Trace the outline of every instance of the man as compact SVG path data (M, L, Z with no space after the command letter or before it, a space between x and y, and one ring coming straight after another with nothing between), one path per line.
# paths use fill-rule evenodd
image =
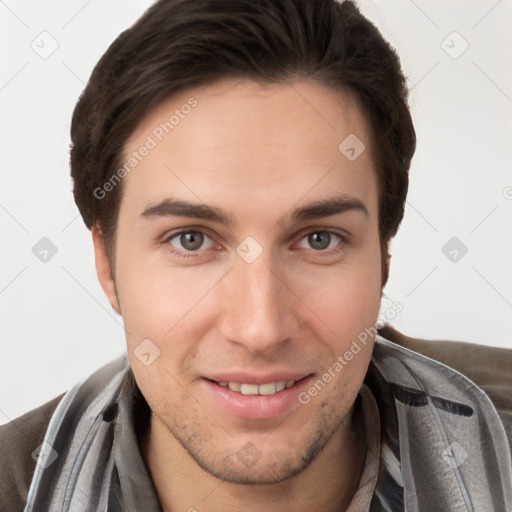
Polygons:
M71 163L75 200L93 239L99 281L115 311L124 318L128 355L110 363L64 395L2 428L2 507L8 510L45 511L117 510L138 511L324 510L377 511L512 510L510 438L510 350L409 340L389 327L378 332L375 327L389 270L389 244L402 220L415 135L406 100L407 92L397 56L352 3L329 0L201 1L161 0L111 45L96 67L73 115ZM468 366L475 359L488 366L497 365L491 383ZM30 466L28 444L36 438L41 446L36 468ZM465 376L454 369L464 349Z

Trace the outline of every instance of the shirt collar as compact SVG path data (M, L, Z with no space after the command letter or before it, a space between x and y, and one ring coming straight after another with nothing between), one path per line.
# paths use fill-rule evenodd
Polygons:
M149 512L162 511L154 484L143 458L140 446L140 441L148 426L150 415L150 408L135 382L132 370L128 368L119 403L119 413L114 438L114 458L117 475L117 482L113 482L113 486L119 486L117 492L112 493L112 500L108 509L138 512L142 510Z

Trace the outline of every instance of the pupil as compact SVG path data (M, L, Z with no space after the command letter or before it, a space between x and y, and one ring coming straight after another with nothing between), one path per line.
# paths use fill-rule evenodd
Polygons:
M183 233L180 238L180 241L184 247L188 250L194 250L199 248L202 244L202 234L197 232L189 232L187 233Z
M317 249L324 249L329 246L330 240L330 234L326 232L316 232L318 233L313 233L309 235L309 241L311 244L311 246Z

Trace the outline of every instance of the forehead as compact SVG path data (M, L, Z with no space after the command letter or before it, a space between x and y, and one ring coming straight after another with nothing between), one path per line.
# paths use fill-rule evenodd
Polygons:
M127 166L121 210L127 207L141 211L151 202L155 202L171 195L210 203L221 197L225 203L230 197L234 205L264 203L275 208L280 204L286 205L285 196L295 203L305 196L313 200L333 191L355 195L364 202L372 203L376 196L376 178L371 151L370 128L356 97L348 91L337 91L309 82L261 84L248 80L226 80L205 86L187 89L171 96L146 115L125 145L124 161L132 160L133 166Z

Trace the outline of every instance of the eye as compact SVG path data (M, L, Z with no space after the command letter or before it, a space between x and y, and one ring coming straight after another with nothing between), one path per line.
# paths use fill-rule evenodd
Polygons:
M199 230L185 230L169 235L163 242L167 250L174 256L185 258L195 258L201 256L202 252L212 248L214 244L213 240L203 232ZM347 240L344 236L329 230L316 230L308 233L302 237L298 246L305 249L304 243L308 244L313 250L313 252L319 255L330 255L343 252L343 247Z
M342 249L335 244L331 246L331 242L336 242L338 239L338 245L342 242L346 242L346 239L340 235L331 231L321 230L317 230L309 233L304 236L299 244L299 247L304 247L301 242L306 241L316 252L324 252L328 253L341 251ZM326 250L327 249L334 249L334 251Z
M212 247L213 241L206 235L200 231L188 230L190 231L183 231L173 234L164 241L167 245L171 253L184 257L195 256L194 254L186 254L188 253L199 252L199 248L208 249ZM202 247L206 239L210 240L211 244L206 247ZM175 240L176 238L176 242L172 242Z

